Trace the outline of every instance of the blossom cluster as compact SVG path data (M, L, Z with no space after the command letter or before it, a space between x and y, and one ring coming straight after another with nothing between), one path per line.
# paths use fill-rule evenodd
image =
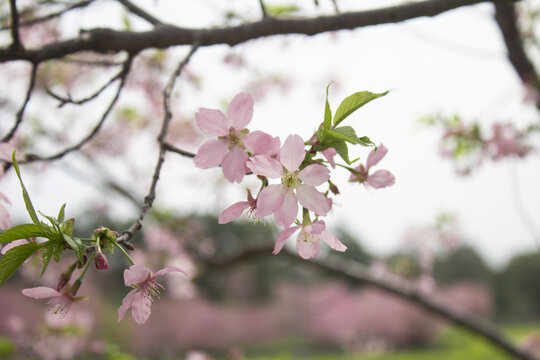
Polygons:
M197 125L202 131L213 138L202 144L194 158L195 166L205 169L221 166L224 177L232 183L240 183L246 174L255 174L262 182L261 188L255 198L248 189L247 200L237 202L223 211L219 218L219 223L224 224L236 219L245 212L258 219L273 215L276 224L283 228L277 239L273 253L279 253L290 236L299 230L296 240L296 247L300 256L305 259L314 258L318 253L320 240L324 240L333 250L344 251L348 248L333 234L326 229L325 221L320 219L331 211L333 203L332 195L339 195L339 190L330 179L330 169L336 166L334 159L338 152L335 148L323 143L320 135L316 135L306 142L297 134L288 135L282 145L279 138L260 131L250 131L245 127L251 122L254 111L254 100L250 94L240 93L234 97L227 109L227 115L216 109L200 108L196 114ZM387 153L387 148L382 145L371 152L365 165L361 164L355 168L343 166L351 172L349 181L361 183L374 188L382 188L394 184L394 177L388 170L380 170L370 173L370 168L378 163ZM321 124L321 130L336 136L340 135L335 127ZM348 127L345 140L354 144L365 140L352 136ZM319 188L326 182L329 186L325 192ZM317 157L319 151L326 160ZM302 216L298 218L300 208Z

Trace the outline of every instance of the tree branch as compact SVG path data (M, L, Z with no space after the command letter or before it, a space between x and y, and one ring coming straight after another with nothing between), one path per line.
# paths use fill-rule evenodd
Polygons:
M10 6L11 22L10 27L11 29L12 43L9 48L15 49L22 48L22 44L20 40L19 33L19 16L18 11L16 5L16 0L10 0Z
M51 90L47 88L45 89L48 94L52 97L59 101L60 101L59 108L63 106L68 103L76 105L80 105L85 103L94 99L98 96L105 90L113 83L118 79L122 77L125 71L125 67L123 69L109 80L109 81L96 91L87 97L77 100L72 99L70 95L63 97L55 93Z
M97 124L88 135L76 144L50 156L44 157L32 154L27 154L26 159L19 163L25 163L37 161L46 161L55 160L61 158L67 154L80 148L97 134L103 124L116 103L125 84L134 56L133 54L129 54L128 58L125 62L122 70L120 74L120 83L116 93Z
M157 184L165 158L166 148L165 143L165 139L172 114L170 108L170 98L176 82L182 71L198 48L200 44L194 43L191 49L182 62L180 62L174 73L171 76L163 92L164 118L158 139L157 139L160 146L159 154L149 190L146 196L138 219L126 230L117 238L117 242L121 244L126 244L132 237L134 233L142 228L142 223L147 213L152 206L154 201Z
M176 153L187 157L194 158L195 156L196 155L192 153L181 149L169 143L165 142L164 141L163 146L167 151Z
M85 7L93 2L95 0L86 0L75 3L68 7L59 11L40 17L25 21L19 22L19 27L25 27L33 25L39 23L51 20L55 18L59 17L65 13L77 8ZM5 26L0 28L0 30L6 30L10 28L9 26Z
M447 302L442 301L434 296L424 293L411 284L400 281L391 281L382 277L371 274L367 268L349 260L341 259L339 263L335 261L313 259L306 261L284 248L278 256L283 256L302 265L326 272L341 279L345 279L356 284L367 284L412 302L422 308L482 337L490 343L515 358L527 360L535 360L537 357L513 344L489 322L470 312L449 306ZM227 258L218 260L206 258L197 258L205 265L212 268L220 268L232 266L258 256L270 256L273 247L262 247L249 249Z
M160 20L153 16L148 13L128 0L118 0L121 4L125 6L130 12L136 15L145 20L151 24L155 26L163 23Z
M522 82L536 89L540 88L540 79L532 63L529 59L525 51L516 20L515 4L511 3L499 3L495 3L495 19L503 36L508 53L508 57L510 61ZM536 106L540 106L539 102Z
M123 51L134 53L147 48L166 48L179 45L189 45L197 42L202 46L221 44L235 45L253 39L275 35L296 34L314 35L320 33L345 29L352 29L381 24L394 23L425 16L433 16L459 7L481 3L486 0L429 0L418 2L411 2L401 5L371 10L338 14L306 19L287 19L265 18L259 21L238 26L213 29L191 29L181 28L170 25L157 25L153 30L145 32L127 32L108 29L95 29L84 32L77 38L45 45L40 48L29 50L0 49L0 62L15 60L23 60L38 62L50 59L61 58L67 55L83 51L92 51L102 53L113 53ZM497 0L506 3L513 0Z
M33 89L35 85L37 71L39 64L32 64L32 67L29 84L26 94L25 100L18 111L16 115L16 120L14 125L11 129L0 141L1 142L8 142L13 137L19 126L22 123L25 109L30 100Z

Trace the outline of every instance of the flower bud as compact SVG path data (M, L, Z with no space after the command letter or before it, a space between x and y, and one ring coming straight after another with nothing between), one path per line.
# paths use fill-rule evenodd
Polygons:
M105 255L100 251L96 251L96 254L94 258L94 262L97 270L104 270L108 269L108 261Z

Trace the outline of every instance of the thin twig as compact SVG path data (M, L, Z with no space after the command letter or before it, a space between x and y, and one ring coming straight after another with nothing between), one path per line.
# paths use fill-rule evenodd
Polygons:
M79 149L97 134L103 124L119 98L122 90L126 82L134 56L133 54L129 54L128 58L125 62L120 77L120 83L116 93L97 124L88 135L76 144L57 153L46 157L42 157L35 155L28 156L24 161L20 161L20 163L24 163L38 161L46 161L59 159L71 152Z
M58 60L65 63L72 63L80 65L90 66L101 67L113 67L118 66L123 64L123 62L119 62L103 60L90 60L71 58L67 58L63 59Z
M165 142L162 144L166 151L173 152L181 155L184 156L192 158L195 157L195 154L181 149L169 143Z
M59 17L65 13L77 8L85 7L92 3L95 0L86 0L73 4L70 6L57 12L45 15L46 16L36 18L29 20L20 22L18 27L25 27L51 20L55 18ZM6 30L10 28L10 26L0 27L0 30Z
M151 24L155 26L163 23L158 19L139 7L128 0L118 0L121 4L125 6L130 12L136 15L145 20Z
M126 230L117 238L117 242L124 244L128 242L132 237L134 233L142 228L142 222L147 213L152 206L155 196L157 184L165 158L165 154L167 151L165 143L165 139L172 114L170 108L170 98L175 84L182 71L198 48L200 44L194 43L190 51L183 60L179 64L175 71L171 76L163 92L164 119L162 125L160 133L157 140L160 146L159 154L149 190L146 196L138 219Z
M98 96L105 90L113 83L118 79L121 78L124 73L125 69L123 69L109 80L109 81L96 91L87 97L77 100L72 99L70 95L66 97L61 96L55 93L51 90L47 88L44 90L51 96L61 102L58 106L60 108L69 103L69 104L80 105L85 103L94 99Z
M32 67L29 84L26 94L25 100L18 111L16 115L16 120L14 125L11 129L0 141L3 142L8 142L13 137L19 126L23 122L24 112L30 100L32 92L36 82L37 72L39 64L32 64Z
M259 3L260 7L263 17L263 18L267 18L269 16L266 10L263 0L259 0Z
M16 0L10 0L10 4L11 24L10 24L12 39L12 44L9 46L16 49L22 47L22 44L20 40L19 31L19 16L18 11L16 5Z
M283 256L304 266L308 266L323 271L339 278L347 280L357 284L367 284L389 293L410 301L428 311L480 336L493 345L515 358L527 360L537 360L536 356L516 346L506 338L504 334L500 333L495 326L484 319L466 310L450 306L449 302L427 293L421 291L411 283L400 281L393 281L388 278L373 275L366 267L358 263L343 259L338 262L327 259L323 260L312 259L308 261L302 259L287 249L283 249L279 256ZM198 257L201 262L208 267L215 268L229 267L245 261L249 261L258 256L271 256L272 247L261 247L248 249L230 257L218 260Z

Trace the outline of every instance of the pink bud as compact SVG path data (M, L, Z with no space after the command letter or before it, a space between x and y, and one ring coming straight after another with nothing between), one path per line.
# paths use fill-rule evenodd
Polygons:
M94 262L97 270L104 270L108 269L108 261L106 257L102 252L98 251L95 256L94 258Z

